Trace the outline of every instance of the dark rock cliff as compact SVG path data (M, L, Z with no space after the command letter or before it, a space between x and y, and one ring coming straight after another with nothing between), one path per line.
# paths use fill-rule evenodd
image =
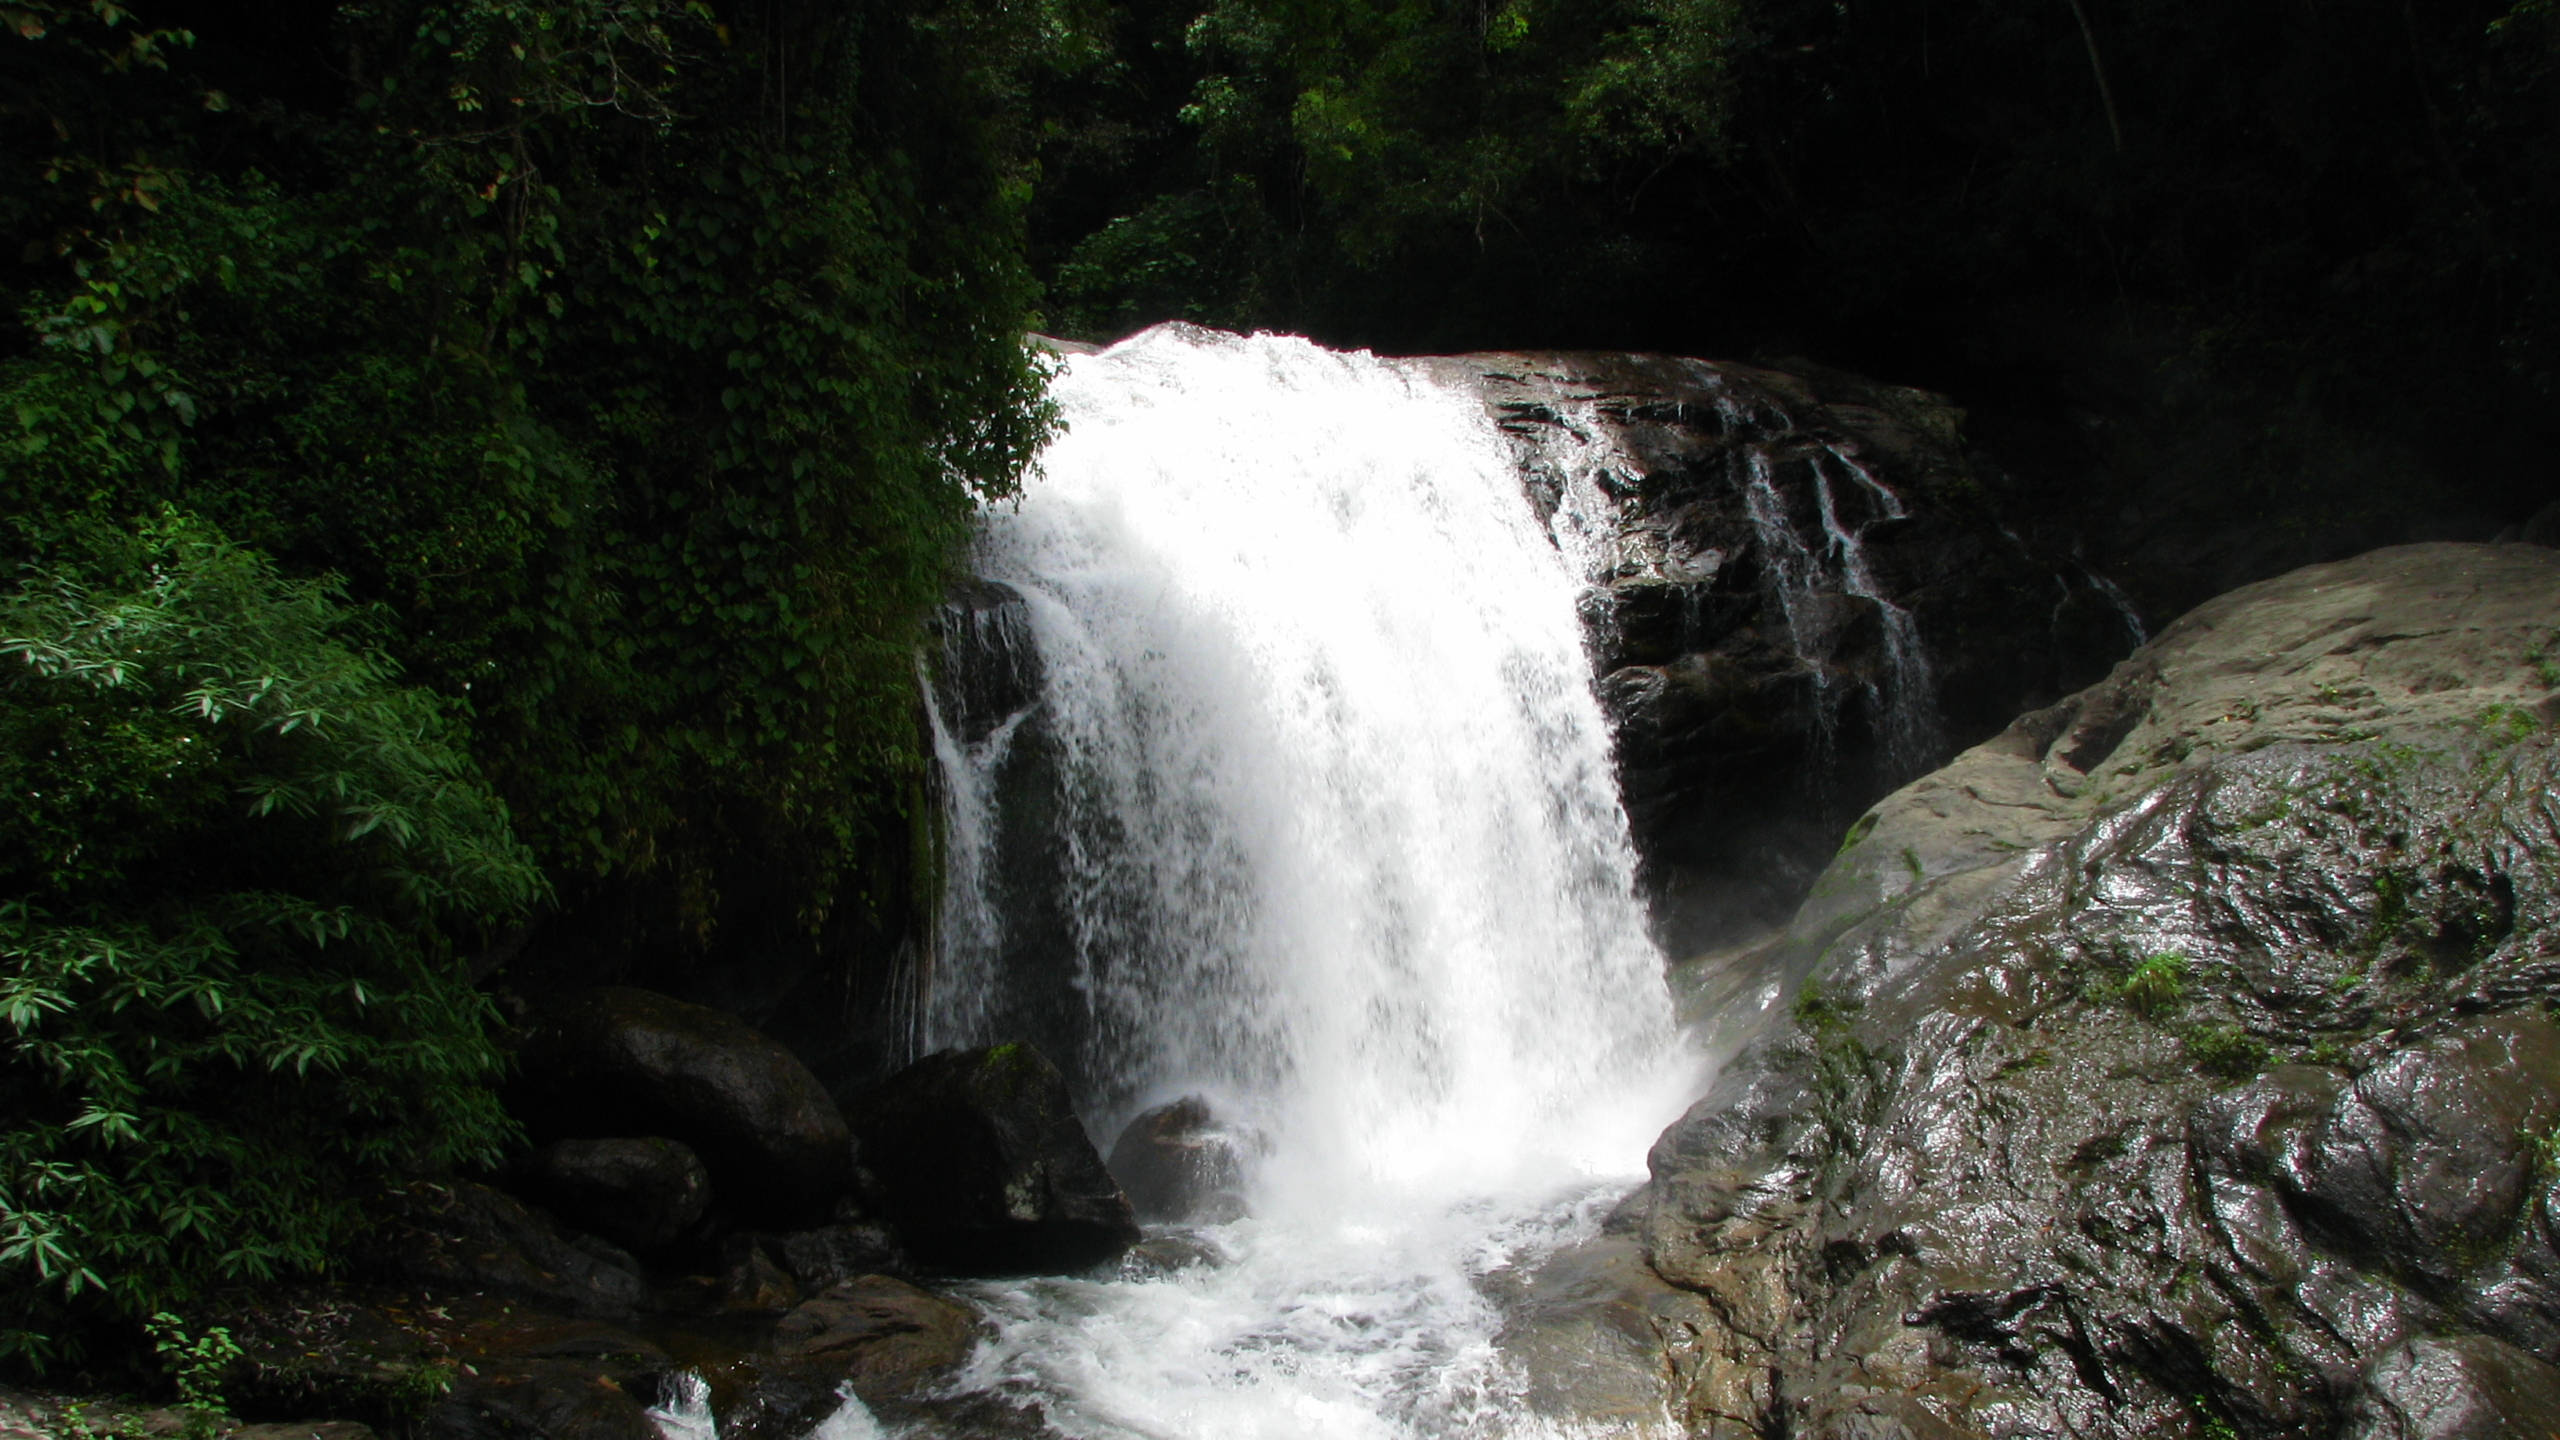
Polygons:
M2003 524L1999 476L1967 455L1962 413L1943 397L1861 379L1800 360L1775 368L1655 356L1606 354L1475 354L1421 362L1443 379L1475 388L1519 451L1524 483L1561 546L1594 585L1584 609L1602 697L1617 729L1622 787L1661 934L1678 956L1782 924L1828 857L1842 827L1875 799L2031 709L2090 682L2143 638L2141 623L2105 578L2071 557L2034 548Z

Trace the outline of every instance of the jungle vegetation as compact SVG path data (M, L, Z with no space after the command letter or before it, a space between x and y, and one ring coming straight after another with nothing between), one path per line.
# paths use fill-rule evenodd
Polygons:
M15 0L0 9L0 266L15 327L0 348L0 715L10 779L0 845L0 1029L10 1105L0 1146L0 1359L40 1364L213 1284L318 1268L350 1234L358 1180L495 1156L510 1136L488 1090L497 1065L474 965L529 920L633 889L661 898L641 922L689 938L720 927L725 873L752 863L798 929L866 902L866 854L903 851L914 768L913 653L976 503L1008 493L1044 429L1017 184L1004 165L993 66L1028 47L1025 16L861 2L721 10L682 0L483 0L122 6L109 0Z
M140 1343L144 1317L213 1286L327 1269L360 1225L363 1184L502 1155L491 976L633 946L686 965L892 913L921 882L916 646L979 506L1012 494L1051 421L1028 328L1102 341L1164 318L1288 330L1393 350L1578 345L1820 359L1962 398L2025 511L2251 513L2313 551L2436 523L2498 527L2552 499L2560 312L2560 17L2550 0L2326 0L2321 5L2089 0L0 0L0 696L0 1364L55 1367Z

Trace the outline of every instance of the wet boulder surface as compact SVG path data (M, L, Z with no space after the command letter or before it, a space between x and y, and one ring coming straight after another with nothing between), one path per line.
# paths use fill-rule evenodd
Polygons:
M1248 1213L1243 1196L1250 1164L1268 1151L1268 1138L1248 1127L1223 1123L1203 1097L1189 1096L1142 1112L1123 1129L1110 1153L1106 1167L1125 1192L1139 1220L1159 1222L1227 1223Z
M1788 930L1733 962L1736 974L1789 986L1793 1010L1746 1037L1712 1093L1657 1142L1651 1177L1609 1227L1694 1308L1651 1303L1646 1321L1671 1414L1692 1435L1825 1437L2112 1436L2462 1437L2553 1434L2560 1331L2560 731L2560 555L2528 546L2401 546L2251 586L2199 609L2093 686L1894 794L1858 823Z
M537 1140L668 1137L699 1155L724 1206L769 1223L818 1222L851 1181L854 1158L850 1133L826 1087L788 1049L735 1017L648 991L624 987L601 987L572 995L545 1012L519 1050L520 1073L507 1098Z
M866 1162L884 1186L887 1217L920 1262L943 1273L997 1275L1076 1271L1115 1259L1142 1237L1133 1210L1076 1115L1065 1079L1056 1066L1030 1045L1006 1045L931 1055L857 1098L852 1107Z
M702 1216L711 1199L708 1173L690 1148L662 1136L557 1141L536 1151L516 1167L516 1183L541 1204L570 1223L633 1251L649 1251L665 1244Z
M733 1440L803 1440L841 1404L841 1393L849 1388L877 1413L902 1419L909 1410L933 1411L916 1398L966 1360L983 1328L974 1310L891 1277L872 1275L844 1281L822 1290L787 1313L776 1327L770 1353L746 1382L743 1395L729 1411L721 1433Z

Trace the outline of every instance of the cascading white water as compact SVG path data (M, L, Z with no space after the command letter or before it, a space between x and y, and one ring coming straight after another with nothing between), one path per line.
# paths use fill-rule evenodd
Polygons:
M977 568L1027 596L1045 678L1036 716L1056 761L1040 806L1056 829L1071 980L1085 1014L1089 1124L1104 1145L1138 1106L1196 1091L1270 1136L1250 1218L1205 1233L1229 1261L1154 1280L1013 1282L979 1292L999 1330L965 1382L1040 1403L1052 1426L1074 1437L1527 1436L1478 1277L1591 1229L1697 1078L1673 1033L1660 956L1647 937L1576 607L1583 580L1533 514L1506 446L1476 398L1395 361L1171 325L1067 364L1053 389L1066 423L1019 502L987 514ZM985 1043L1009 985L999 907L955 894L924 1024L932 1044ZM951 876L987 884L1010 724L975 744L937 737L953 796Z

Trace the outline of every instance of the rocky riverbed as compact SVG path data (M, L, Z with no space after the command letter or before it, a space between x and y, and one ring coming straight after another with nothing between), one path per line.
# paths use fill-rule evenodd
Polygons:
M732 1017L646 991L609 987L566 995L516 1033L519 1079L508 1099L538 1147L506 1170L479 1178L427 1177L374 1198L375 1238L340 1281L239 1290L179 1317L192 1342L220 1334L237 1353L212 1361L232 1418L140 1403L0 1392L0 1435L219 1434L247 1419L246 1440L364 1440L369 1433L429 1440L649 1440L713 1423L727 1440L802 1440L843 1409L924 1434L1038 1434L1038 1417L998 1400L945 1393L986 1329L976 1311L945 1288L951 1277L1106 1267L1141 1237L1129 1205L1072 1112L1059 1071L1026 1045L941 1053L852 1098L854 1122L791 1051Z

